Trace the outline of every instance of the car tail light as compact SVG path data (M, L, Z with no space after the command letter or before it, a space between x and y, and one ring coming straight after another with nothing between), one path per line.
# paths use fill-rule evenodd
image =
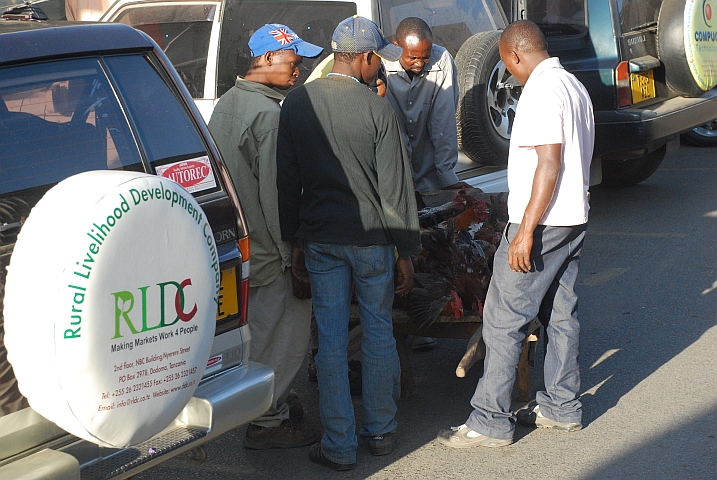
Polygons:
M248 312L249 290L249 270L250 248L250 241L248 236L238 239L238 246L241 253L242 260L241 271L241 277L239 291L239 296L241 301L240 312L239 327L248 323Z
M631 94L629 72L628 62L624 61L619 63L615 71L616 75L617 101L618 107L623 107L630 106L631 102Z

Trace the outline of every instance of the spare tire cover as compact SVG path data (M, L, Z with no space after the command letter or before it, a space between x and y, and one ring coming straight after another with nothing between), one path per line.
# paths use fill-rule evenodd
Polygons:
M698 96L717 85L717 0L664 0L659 13L657 39L660 58L665 65L666 84L673 90L681 95L690 96Z
M4 312L8 358L15 371L19 386L33 409L72 434L102 446L123 447L145 441L169 425L188 402L203 374L213 341L220 276L216 246L206 216L191 194L171 180L143 173L99 171L72 176L49 190L32 210L19 235L8 269Z

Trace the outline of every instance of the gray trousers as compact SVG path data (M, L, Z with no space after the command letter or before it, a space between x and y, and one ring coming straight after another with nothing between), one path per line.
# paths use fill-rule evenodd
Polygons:
M288 269L268 285L250 288L248 312L251 338L250 360L270 366L275 371L275 382L274 395L271 406L267 412L251 423L264 427L275 427L280 425L282 421L289 418L289 408L286 402L292 384L305 358L308 346L311 314L311 300L300 300L293 296L290 272Z
M512 421L511 397L519 359L528 324L537 316L546 327L548 342L544 367L545 390L538 392L536 399L541 408L541 413L552 420L571 423L581 423L581 403L579 399L580 379L578 360L579 332L580 328L577 312L578 301L574 288L587 224L570 227L539 226L534 233L534 242L531 254L532 270L526 274L512 271L508 263L508 247L518 230L518 224L508 224L503 239L494 257L494 268L486 299L483 320L483 337L487 348L483 373L471 401L474 410L465 423L469 428L489 437L499 439L512 439L514 428Z

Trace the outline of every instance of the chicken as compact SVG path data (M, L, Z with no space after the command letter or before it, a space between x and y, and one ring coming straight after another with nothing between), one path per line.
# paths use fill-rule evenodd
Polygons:
M487 203L483 201L477 201L477 203L454 217L453 219L455 231L466 230L470 232L477 231L480 227L489 217L489 207Z
M428 228L433 227L460 213L472 207L477 204L478 200L466 193L466 189L462 188L451 201L436 207L425 207L418 210L419 224L421 228Z
M450 282L444 276L425 273L415 273L414 278L414 287L405 299L405 313L422 326L428 326L440 316L451 316L455 318L463 318L463 307L461 299Z
M490 196L491 203L467 195L463 189L451 201L433 209L424 209L421 214L426 221L422 226L421 235L422 251L413 257L416 285L406 298L397 297L394 306L403 310L415 321L422 325L428 325L441 316L459 318L469 315L481 316L492 271L492 258L502 237L502 227L496 228L507 221L506 195ZM425 226L430 217L431 226Z

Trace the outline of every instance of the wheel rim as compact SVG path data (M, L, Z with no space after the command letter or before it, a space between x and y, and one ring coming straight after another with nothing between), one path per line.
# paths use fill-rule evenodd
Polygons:
M486 91L488 112L494 129L498 135L505 139L510 140L516 110L521 87L517 87L517 83L507 70L503 61L499 61L495 66L491 72L489 82Z
M708 123L694 128L693 131L696 134L702 137L717 138L717 120L714 120Z

